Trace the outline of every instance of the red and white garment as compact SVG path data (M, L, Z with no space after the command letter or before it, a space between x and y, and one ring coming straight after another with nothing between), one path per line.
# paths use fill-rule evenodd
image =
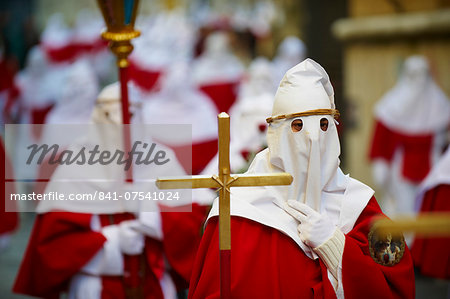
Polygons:
M14 82L14 77L16 73L16 70L13 64L7 61L4 56L3 52L0 48L0 71L2 74L2 79L0 83L0 123L2 124L15 122L19 116L20 110L20 105L18 99L19 90L18 89Z
M450 148L448 148L445 153L431 171L427 177L419 187L419 191L416 200L416 207L419 213L426 213L433 212L437 213L442 212L450 213ZM418 237L414 241L411 251L415 266L418 268L423 275L444 279L450 279L450 238L446 237L430 238L422 238Z
M74 28L67 27L62 14L58 13L53 14L48 20L45 28L41 36L41 41L42 47L50 61L54 64L66 63L70 63L83 56L97 56L100 52L105 53L108 51L107 46L107 41L103 40L99 34L104 26L104 22L99 14L95 15L90 11L82 10L78 13ZM94 65L97 71L99 67L106 68L104 66ZM93 58L93 62L97 61Z
M19 123L24 124L33 124L33 126L20 126L17 135L17 144L32 144L40 141L43 133L43 126L49 113L60 98L66 73L63 69L56 71L51 67L46 55L41 46L37 45L30 49L27 58L26 67L15 76L14 83L18 90L19 114ZM25 179L35 179L38 169L30 165L16 168L16 176ZM27 154L26 148L22 146L17 146L18 150L12 158L15 166L22 163L15 159L23 159Z
M95 13L91 10L82 10L78 13L75 24L73 29L71 41L76 49L75 61L82 58L89 60L100 82L110 82L111 74L116 74L116 59L108 47L108 41L104 40L99 33L103 31L105 26L104 22L99 12Z
M56 102L60 97L61 93L62 83L65 77L64 73L58 73L59 79L55 81L56 75L52 72L50 64L42 47L38 45L30 49L28 54L25 68L15 76L15 84L19 90L19 98L21 109L21 123L37 124L41 124L45 123L46 116Z
M76 20L75 26L73 30L73 34L72 41L76 46L80 54L85 53L94 53L105 50L108 51L107 47L108 43L107 41L103 39L99 33L105 26L104 22L100 14L100 13L95 14L90 10L81 10L78 14Z
M85 124L90 122L91 117L95 104L96 99L99 92L99 82L94 69L88 59L80 59L71 65L68 69L61 92L61 97L53 108L46 117L46 124L52 125L59 124Z
M141 234L134 231L140 223L132 213L91 214L61 211L38 214L31 235L26 251L13 288L13 292L47 298L58 298L62 292L68 292L68 298L126 298L127 289L136 292L142 286L142 298L176 298L176 292L187 287L190 278L193 260L200 240L200 230L204 220L205 208L193 204L192 212L165 212L158 218L158 213L148 213L147 218L159 225L162 238ZM127 255L123 250L132 250ZM144 277L138 274L145 273Z
M16 202L9 200L9 194L15 193L15 187L13 182L6 183L6 179L14 178L12 166L4 147L3 140L0 139L0 148L1 162L0 166L2 170L2 181L4 193L1 199L0 208L0 218L2 219L0 222L0 251L8 246L11 234L18 228L19 220L17 206Z
M61 93L61 97L54 107L46 116L46 123L43 129L41 143L45 144L47 140L51 140L53 134L59 135L57 131L63 127L57 125L66 125L87 124L90 122L92 113L99 90L99 82L94 70L88 60L84 58L77 61L68 67ZM51 164L46 160L40 166L38 170L36 179L41 180L46 180L51 177L58 164ZM43 182L35 184L34 192L41 193L45 190L46 184ZM72 140L66 140L66 144L60 140L58 141L59 149L57 156L63 151Z
M189 78L188 67L184 64L179 64L171 67L164 75L161 79L161 90L149 96L143 104L143 122L147 124L185 124L192 127L192 134L181 136L156 136L160 142L173 149L188 173L197 174L201 172L215 155L218 147L217 142L218 137L217 126L217 116L218 112L215 106L207 96L195 88ZM192 166L184 163L190 162L191 158L190 153L192 150ZM183 158L185 153L189 153L189 157Z
M145 92L150 92L154 90L159 79L162 73L167 66L169 61L157 54L164 53L164 51L159 51L155 46L155 42L144 29L142 30L141 36L134 42L134 49L129 60L130 64L128 70L129 78L137 87ZM151 26L145 24L143 29L149 28Z
M157 83L162 74L173 64L189 61L192 56L193 46L195 35L194 28L190 21L182 10L175 9L170 11L163 11L151 17L140 19L138 25L141 30L141 36L133 42L134 46L134 50L130 57L130 66L129 71L130 79L144 92L149 92L153 91L159 87Z
M381 187L385 189L387 197L394 201L393 213L414 213L414 200L418 184L426 177L432 166L440 158L445 141L445 135L450 123L450 102L447 97L434 81L430 74L427 60L421 56L411 56L405 61L402 72L396 85L382 97L375 107L375 118L376 122L369 157L374 162L373 169L375 182Z
M66 25L63 15L59 13L54 13L48 20L45 28L41 36L41 41L42 47L50 61L54 63L72 62L79 54L78 46L74 43L73 38L73 30Z
M205 50L200 57L194 60L192 66L192 77L195 85L212 99L216 106L219 112L228 112L231 107L237 99L238 92L244 71L244 67L237 57L231 51L229 44L228 38L224 32L217 32L207 36Z
M266 58L260 57L252 62L242 83L239 93L237 102L230 108L230 166L233 173L242 172L247 169L251 158L258 152L267 146L265 138L267 127L265 119L270 113L273 105L274 89L270 62ZM208 165L203 172L205 174L213 174L217 173L218 157L217 155Z
M14 292L35 296L48 298L59 297L61 293L68 292L68 298L127 298L133 294L142 298L176 298L177 289L186 288L189 282L194 256L200 239L200 231L206 212L206 206L192 204L192 212L180 212L181 207L176 204L159 204L155 201L100 200L88 201L57 201L41 201L37 208L38 214L25 255L13 288ZM148 179L163 176L183 175L184 171L169 148L164 148L166 155L172 162L166 166L144 165L133 165L133 183L125 183L124 166L114 165L93 168L88 165L62 165L57 168L45 192L63 192L67 194L93 194L97 192L113 192L125 196L125 192L157 192L157 187ZM68 147L76 152L87 145L100 144L102 149L120 148L122 139L119 127L112 131L100 126L89 139L79 139ZM120 104L117 98L118 88L112 88L116 91L114 102L104 98L96 107L91 120L96 123L116 126L121 122L120 113Z

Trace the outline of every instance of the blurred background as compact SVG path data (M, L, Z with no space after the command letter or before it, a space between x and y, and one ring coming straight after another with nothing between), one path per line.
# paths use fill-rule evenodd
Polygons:
M376 120L374 111L377 103L396 83L402 71L405 60L414 55L420 55L427 60L429 74L448 100L450 93L450 0L352 0L324 1L302 0L244 0L236 1L214 0L155 0L140 2L135 28L141 31L141 37L132 41L135 49L130 57L130 78L134 85L133 89L144 101L158 93L164 86L164 78L170 78L169 85L180 86L175 80L189 77L195 86L210 98L216 107L215 112L228 111L237 118L254 110L257 105L243 105L243 98L253 96L263 89L273 95L285 71L308 57L320 63L328 73L334 88L336 107L340 111L341 167L344 172L374 188L379 202L385 212L390 212L386 188L373 175L373 159L370 155ZM0 5L0 51L1 67L0 98L3 123L49 123L53 112L67 95L64 86L72 83L73 66L79 61L88 61L93 70L98 90L118 80L115 59L99 36L104 25L96 0L67 1L47 0L1 0ZM27 242L33 220L33 213L23 213L14 233L10 233L10 243L0 253L0 298L26 298L11 293L11 287ZM449 298L448 280L431 278L417 273L417 298ZM245 169L250 155L264 146L264 140L247 136L245 141L259 146L237 147L236 153L243 162L236 164L235 171ZM265 132L264 119L270 115L271 103L269 99L266 109L260 109L257 121L252 121L257 135ZM230 97L222 100L213 88L225 83L231 86ZM448 144L448 123L437 132L443 136L438 153L442 154ZM207 165L215 154L213 150L207 154L208 161L197 161L200 165L192 171L199 173L208 169ZM392 208L392 215L413 212ZM183 70L186 74L170 76L174 69ZM421 179L414 182L415 187L419 187ZM224 68L223 73L210 71ZM26 192L28 187L18 186Z

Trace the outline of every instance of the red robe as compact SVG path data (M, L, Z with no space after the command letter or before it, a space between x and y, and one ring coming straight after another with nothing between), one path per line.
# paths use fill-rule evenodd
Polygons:
M87 214L64 212L49 212L37 216L25 255L21 265L13 288L13 292L46 298L59 298L60 293L67 291L71 278L101 250L106 239L102 234L91 230L90 225L92 214ZM185 212L162 213L162 225L164 240L160 241L147 237L146 240L144 254L140 256L130 256L124 255L124 273L136 273L144 268L145 277L141 278L133 274L126 276L102 276L102 298L125 298L125 289L136 288L142 285L145 298L164 298L159 282L165 270L164 255L168 260L176 277L175 282L181 282L188 285L194 258L200 239L200 230L206 214L206 208L193 204L191 213ZM111 215L99 215L102 226L119 223L134 218L131 214L124 213Z
M210 97L216 106L219 112L228 112L231 107L237 99L237 95L240 82L238 81L234 81L230 82L212 83L202 84L199 89Z
M425 239L421 238L416 238L414 242L411 250L415 266L419 269L420 272L424 275L445 279L450 279L450 237L443 237L439 238L429 238ZM425 193L421 209L421 212L450 212L450 185L439 185Z
M139 64L131 59L129 69L129 74L130 80L134 82L137 85L144 90L148 92L152 91L155 87L161 75L161 71L153 70L147 70L140 67Z
M419 183L424 179L431 169L431 155L433 144L433 134L428 134L410 135L395 131L387 127L379 121L376 121L375 128L369 155L369 160L382 159L389 163L391 163L395 153L398 149L403 149L402 176L412 182Z
M335 292L328 279L326 265L319 259L313 260L307 257L294 241L279 231L245 218L233 216L231 220L232 241L231 262L231 292L233 298L336 298ZM345 298L414 298L415 293L414 280L414 275L410 253L406 250L402 259L398 264L392 267L382 266L378 264L370 257L367 236L369 232L371 218L382 213L375 199L373 197L359 217L352 231L347 233L342 263L342 275ZM218 222L216 217L209 221L198 252L195 263L189 291L189 298L219 298L219 261Z
M5 149L2 140L0 140L0 149L1 161L0 168L2 172L2 192L2 197L0 200L0 236L4 234L9 234L13 232L18 226L19 220L17 210L17 205L15 201L9 201L10 194L16 193L13 181L6 184L5 180L7 177L11 178L15 177L12 174L12 166L10 161L6 155Z
M5 123L9 123L13 122L12 117L13 117L12 112L14 106L18 103L17 98L18 100L19 90L15 84L14 77L16 73L16 69L13 63L9 62L4 59L0 59L0 71L1 75L0 86L0 93L5 93L6 97L4 98L5 102L2 107L4 108L0 113L4 114L0 118Z
M178 160L183 167L186 173L196 175L201 173L208 164L214 157L218 150L218 144L217 137L213 139L204 141L203 142L191 143L183 145L176 145L176 146L165 144L166 146L171 148L174 152Z

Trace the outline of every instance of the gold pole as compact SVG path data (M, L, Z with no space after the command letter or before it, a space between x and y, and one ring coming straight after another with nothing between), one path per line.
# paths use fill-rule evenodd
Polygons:
M227 113L221 113L218 115L219 131L221 133L221 137L219 140L219 167L218 171L221 182L230 182L230 166L229 155L230 133L230 119ZM230 193L226 186L220 190L221 196L219 198L219 231L220 241L219 245L221 250L227 250L231 249L230 219Z
M407 232L413 232L422 237L450 236L450 213L437 213L420 213L417 217L407 216L400 216L392 220L388 219L382 219L374 221L373 228L379 235L393 234L391 235L400 235Z

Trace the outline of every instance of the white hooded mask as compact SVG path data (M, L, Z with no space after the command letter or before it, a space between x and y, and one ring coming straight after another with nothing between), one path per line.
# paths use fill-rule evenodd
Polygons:
M275 120L270 123L267 136L269 150L270 162L280 169L293 175L294 180L291 186L286 191L285 198L297 200L308 205L320 212L321 191L336 188L336 176L339 165L340 145L336 126L332 115L318 115L314 115ZM334 92L326 72L320 65L309 58L290 69L283 78L276 94L272 114L272 118L282 115L305 112L320 109L326 109L331 113L335 113ZM294 132L291 127L291 123L295 120L302 120L303 126L300 131ZM325 132L321 128L321 120L325 118L329 125Z

